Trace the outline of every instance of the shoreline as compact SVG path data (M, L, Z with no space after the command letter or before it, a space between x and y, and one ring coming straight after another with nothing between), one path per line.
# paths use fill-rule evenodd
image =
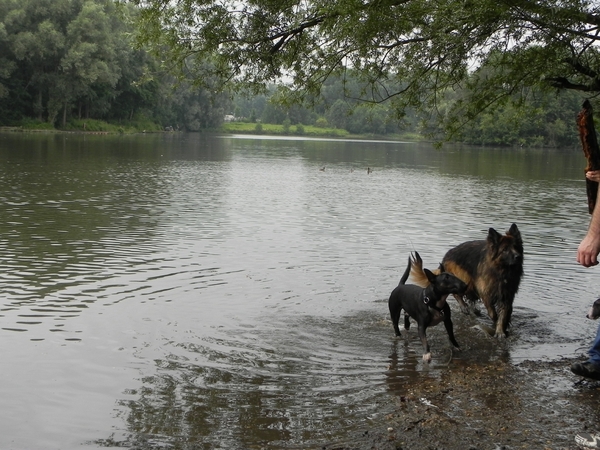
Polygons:
M600 431L600 382L583 380L570 372L570 364L579 358L564 358L555 361L545 362L527 360L517 365L498 361L479 365L451 368L438 377L424 377L422 383L391 400L394 404L394 412L386 416L384 421L369 429L364 429L350 442L330 444L321 448L329 450L375 449L380 450L415 449L474 450L524 448L529 449L576 450L574 438L577 433Z

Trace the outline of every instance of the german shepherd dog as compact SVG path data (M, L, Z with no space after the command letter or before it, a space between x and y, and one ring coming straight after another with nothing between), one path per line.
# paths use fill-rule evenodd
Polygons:
M448 273L441 273L437 275L422 267L422 259L416 251L413 256L408 258L408 265L398 285L392 292L389 299L389 309L396 336L400 336L399 321L402 309L404 313L404 328L408 331L410 327L410 316L418 323L418 333L423 346L423 361L429 363L432 358L426 335L426 329L443 321L450 340L454 347L460 348L454 336L450 308L446 301L449 294L463 294L468 286L456 277ZM411 284L405 284L411 272L414 276L427 280L428 284L425 288Z
M494 321L496 337L506 337L513 309L514 298L518 290L523 273L523 245L521 235L517 225L513 223L504 236L490 227L486 240L478 240L465 242L449 250L444 257L440 266L441 271L453 274L466 283L468 287L464 297L471 302L481 299L487 310L489 317ZM464 311L468 311L468 307L463 298L458 295L454 295Z

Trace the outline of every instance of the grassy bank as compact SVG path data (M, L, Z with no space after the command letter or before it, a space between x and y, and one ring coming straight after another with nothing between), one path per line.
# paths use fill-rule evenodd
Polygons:
M318 127L309 125L288 125L290 126L272 124L237 122L223 123L221 131L226 133L237 134L271 135L282 136L298 136L332 138L377 139L411 141L411 142L424 141L423 137L415 133L407 133L400 135L387 135L383 136L363 135L354 135L343 129Z
M86 119L88 120L71 120L64 128L60 128L64 131L78 131L97 132L120 133L158 132L163 131L163 127L147 119L134 120L125 122L118 124L108 123L103 121Z
M8 131L31 131L54 132L60 132L64 131L71 132L82 132L114 134L149 132L159 132L164 130L161 126L149 120L144 119L128 121L118 124L109 123L104 121L91 119L73 120L69 121L64 127L55 128L51 123L31 119L27 119L8 127L1 127Z
M354 135L343 129L319 127L310 125L282 125L261 123L229 122L222 125L221 129L211 131L235 134L267 135L282 136L301 136L317 138L341 138L398 140L415 142L422 141L423 137L415 133L407 133L399 135L386 135L382 136L364 135ZM120 134L161 132L165 129L160 125L145 119L134 120L116 124L98 120L89 119L71 120L63 127L55 128L51 123L28 119L9 126L1 126L0 130L9 131L52 132L82 132L104 134Z
M333 128L322 128L309 125L291 125L287 126L283 125L260 123L232 122L223 124L222 130L227 133L252 134L307 136L312 137L335 137L339 138L348 137L349 133L345 130Z

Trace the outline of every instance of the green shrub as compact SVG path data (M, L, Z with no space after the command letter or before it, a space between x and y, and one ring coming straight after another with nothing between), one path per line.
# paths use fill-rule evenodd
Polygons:
M103 132L115 131L116 126L110 124L106 122L100 120L90 119L74 119L69 121L64 128L66 130L74 131Z
M21 121L19 125L24 129L33 130L55 130L53 124L46 122L38 121L40 120L26 118Z
M156 123L151 119L142 114L136 115L132 121L126 123L125 125L133 128L139 132L154 132L163 131L164 129L162 126Z
M328 123L326 119L323 117L321 117L317 119L315 123L315 126L319 128L326 128L328 127Z

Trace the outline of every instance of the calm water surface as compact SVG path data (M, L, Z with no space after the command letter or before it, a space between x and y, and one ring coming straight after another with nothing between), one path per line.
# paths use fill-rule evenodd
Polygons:
M457 367L499 359L519 361L573 356L585 350L597 326L583 316L600 289L600 272L576 265L575 252L588 224L581 151L445 148L440 151L418 144L182 135L104 136L0 134L0 342L3 360L0 376L0 448L60 449L120 446L142 448L308 448L346 439L375 423L394 407L394 399L423 379ZM455 312L455 331L464 351L452 355L442 326L429 331L435 359L429 367L421 363L421 346L413 329L407 341L394 338L386 300L399 279L410 251L418 249L427 267L435 268L448 248L465 240L485 238L489 226L503 232L514 222L521 228L526 250L525 276L516 299L511 338L499 343L473 331L471 326L484 321Z

